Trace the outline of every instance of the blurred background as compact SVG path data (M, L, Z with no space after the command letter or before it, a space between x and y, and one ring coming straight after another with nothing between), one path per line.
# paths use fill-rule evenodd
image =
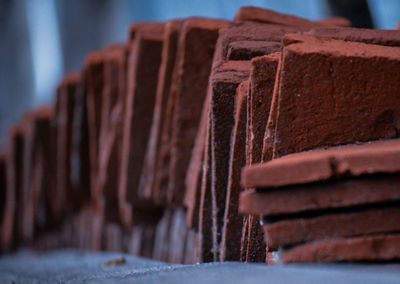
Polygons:
M192 16L204 16L213 18L232 19L239 7L246 5L262 7L315 20L337 16L343 16L351 20L354 26L359 27L385 29L395 29L400 19L400 0L253 0L146 0L0 0L0 144L4 144L8 127L20 118L25 111L32 107L53 102L55 98L55 91L63 75L80 69L86 56L90 51L102 48L111 43L126 41L129 27L132 23L148 20L159 21Z

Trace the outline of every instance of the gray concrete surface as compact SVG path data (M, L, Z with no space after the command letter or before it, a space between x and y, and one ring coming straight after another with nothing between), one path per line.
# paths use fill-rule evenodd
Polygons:
M400 283L400 264L378 265L343 264L337 265L306 265L268 266L261 264L227 263L218 263L187 265L173 265L118 253L104 253L82 252L74 250L62 250L38 254L27 251L20 252L14 255L0 257L0 283L147 283L228 283L232 284L241 283L257 284L262 283L321 283L325 284L334 283ZM113 266L105 266L105 264L125 258L125 263Z

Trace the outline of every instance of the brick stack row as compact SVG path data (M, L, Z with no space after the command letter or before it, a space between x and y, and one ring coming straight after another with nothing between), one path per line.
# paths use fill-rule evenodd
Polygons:
M287 262L318 261L332 260L331 256L310 258L310 242L323 239L312 234L316 228L310 225L298 225L304 216L302 198L313 194L301 191L269 198L270 192L281 192L280 188L312 183L327 183L338 178L336 171L322 179L313 155L304 154L304 158L287 159L288 167L274 168L274 162L294 153L322 148L322 160L344 151L323 148L398 137L398 119L400 112L400 31L387 31L350 28L347 19L335 18L316 22L255 7L242 7L233 21L194 18L174 20L163 23L138 23L131 26L127 43L112 45L88 55L81 71L65 76L58 89L55 106L42 107L26 114L9 132L7 148L0 157L1 215L2 219L1 238L3 252L8 252L21 246L43 249L66 247L95 250L122 251L163 261L182 263L228 261L267 262L281 246L285 252L283 259ZM331 212L327 207L315 207L315 217ZM400 248L395 238L385 246L395 252ZM376 175L373 165L365 164L363 174ZM394 163L381 160L391 174L396 170ZM337 237L332 230L324 230L324 238ZM344 175L348 184L358 175ZM363 261L369 259L349 257L345 261ZM386 144L378 144L379 151L385 151ZM396 228L391 221L385 228ZM278 210L270 214L269 205ZM246 166L245 170L241 182L241 169ZM280 226L286 220L292 223ZM360 151L368 156L370 151ZM357 236L349 233L345 237Z

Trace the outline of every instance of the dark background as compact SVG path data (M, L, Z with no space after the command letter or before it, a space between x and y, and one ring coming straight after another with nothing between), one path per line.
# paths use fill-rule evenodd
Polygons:
M174 18L194 16L205 16L215 18L232 19L240 6L249 5L263 7L315 20L335 16L345 16L353 22L354 26L363 27L373 27L383 29L394 29L400 20L400 0L257 0L111 0L0 0L0 144L4 144L8 127L20 118L23 113L32 107L53 102L57 85L65 73L80 70L85 57L90 51L102 48L111 43L125 41L130 23L146 20L157 20L162 21Z

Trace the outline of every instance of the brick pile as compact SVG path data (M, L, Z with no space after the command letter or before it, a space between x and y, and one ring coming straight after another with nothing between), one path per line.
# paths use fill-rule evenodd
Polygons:
M7 147L0 156L0 206L2 251L9 252L23 245L42 250L63 247L97 250L119 251L175 263L226 261L265 262L276 261L277 254L285 262L384 261L398 259L400 247L397 235L397 165L400 107L400 32L351 28L348 20L341 18L312 21L253 7L242 7L233 21L196 18L173 20L163 23L144 22L131 25L127 43L112 45L88 55L81 71L65 76L58 89L55 106L45 106L30 112L9 130Z

